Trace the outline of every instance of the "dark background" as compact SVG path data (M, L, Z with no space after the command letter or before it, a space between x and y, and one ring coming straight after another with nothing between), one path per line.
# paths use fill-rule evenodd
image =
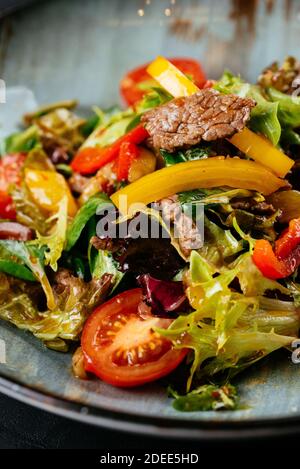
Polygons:
M201 454L206 453L217 458L219 450L221 455L231 457L236 455L235 450L255 450L259 459L259 453L261 449L272 455L277 448L281 452L286 448L290 449L289 458L299 445L300 434L292 434L283 438L243 440L205 442L163 439L108 430L87 425L50 414L6 397L0 394L0 449L97 449L101 451L123 450L126 455L126 450L135 449L159 452L173 451L180 452L194 451Z

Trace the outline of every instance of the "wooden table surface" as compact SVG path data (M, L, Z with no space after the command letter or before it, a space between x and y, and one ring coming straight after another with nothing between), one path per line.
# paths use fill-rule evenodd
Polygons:
M0 40L0 77L6 81L6 86L25 85L33 90L40 102L78 97L84 106L96 104L108 106L118 101L118 83L123 73L130 68L152 59L158 54L169 56L190 56L200 59L210 77L218 77L225 67L242 74L248 79L255 80L262 67L276 59L281 59L287 54L297 54L300 34L300 2L295 0L107 0L58 0L38 1L2 21Z

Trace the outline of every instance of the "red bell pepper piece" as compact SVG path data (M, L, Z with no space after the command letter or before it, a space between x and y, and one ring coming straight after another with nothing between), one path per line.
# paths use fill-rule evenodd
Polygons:
M88 174L92 174L96 172L102 165L103 158L102 158L105 148L95 147L86 147L79 151L76 155L71 164L71 168L76 172L83 174L83 175Z
M133 143L129 142L123 142L121 145L118 159L117 170L117 177L118 181L126 181L128 178L129 170L132 163L139 155L139 150L137 146Z
M288 257L291 253L300 243L300 218L294 219L289 222L289 226L275 243L275 252L276 256L281 259Z
M73 170L82 174L92 174L105 165L111 162L118 157L121 145L125 142L129 142L134 144L138 144L145 140L149 135L146 129L140 124L125 135L121 137L109 147L101 148L84 148L77 153L71 164Z
M271 245L269 241L260 239L256 242L252 258L254 263L265 277L274 280L287 277L292 274L295 270L300 264L300 245L298 244L296 248L292 250L286 258L278 258L274 252Z
M265 277L272 279L284 278L289 274L286 268L285 263L277 258L269 241L262 239L256 241L255 246L252 257L253 261L258 268Z

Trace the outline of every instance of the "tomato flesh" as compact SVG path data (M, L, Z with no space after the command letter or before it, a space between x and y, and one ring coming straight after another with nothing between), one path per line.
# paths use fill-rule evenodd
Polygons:
M1 158L0 163L0 191L7 192L10 185L19 185L21 181L21 168L25 160L26 156L20 152L16 154L6 155Z
M148 91L141 89L140 84L144 82L149 82L153 80L149 75L146 70L149 64L145 64L130 71L124 76L120 83L120 91L121 95L127 104L130 106L134 104L141 99ZM193 59L187 58L174 58L168 60L185 74L189 76L199 88L202 88L206 80L205 75L199 62ZM153 81L153 86L155 86L155 81Z
M2 219L6 219L15 220L16 218L16 211L14 207L14 203L12 197L5 192L1 191L0 192L0 218Z
M91 372L110 384L121 387L135 387L156 380L168 374L178 366L186 354L187 350L175 350L171 342L153 330L155 327L166 328L172 323L172 319L163 319L152 316L143 319L137 313L139 304L142 300L142 289L135 289L124 292L97 308L88 319L83 330L81 343L86 362L86 370Z
M17 154L6 155L1 158L0 163L0 218L14 220L16 217L16 213L13 201L11 197L8 193L10 187L16 185L16 186L20 185L21 181L21 169L25 160L26 155L19 153L15 153Z

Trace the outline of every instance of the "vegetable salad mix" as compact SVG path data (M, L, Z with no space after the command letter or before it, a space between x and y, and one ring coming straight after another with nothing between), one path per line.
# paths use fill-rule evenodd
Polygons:
M207 80L200 64L191 59L167 59L159 57L151 63L129 72L121 81L120 92L128 108L93 109L93 114L86 120L75 112L76 101L68 101L46 106L24 116L22 130L1 141L0 182L0 318L32 333L49 348L62 352L73 349L73 371L77 377L89 380L93 375L117 387L134 387L162 378L176 409L181 411L231 409L238 407L237 391L231 381L240 372L277 349L290 347L299 332L300 198L299 176L300 160L300 101L295 84L300 75L300 64L289 56L282 65L276 63L262 71L256 84L250 84L226 70L218 81Z

